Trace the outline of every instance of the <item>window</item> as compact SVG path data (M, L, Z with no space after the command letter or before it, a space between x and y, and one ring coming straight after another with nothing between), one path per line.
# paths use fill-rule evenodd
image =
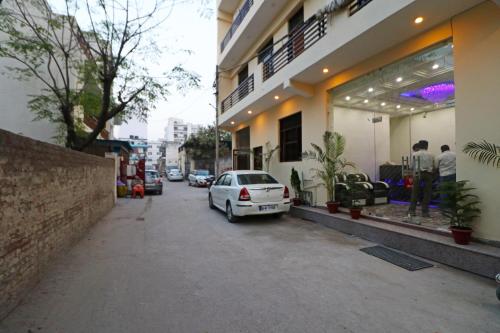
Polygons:
M219 186L223 185L224 181L224 179L226 176L226 174L224 174L220 176L217 180L215 184L215 185Z
M253 148L253 156L254 170L262 170L263 168L263 148L264 147L261 146Z
M301 111L288 117L284 118L280 120L280 162L298 161L302 161L302 144L301 121Z
M272 177L268 174L264 173L260 174L242 174L237 176L238 183L241 185L245 185L264 184L278 184L278 181Z
M258 63L265 62L272 56L273 52L273 40L272 38L259 50L258 55Z
M232 179L231 175L228 174L228 176L227 174L223 182L223 186L231 186Z
M245 65L238 73L238 85L239 85L245 80L248 78L248 65Z

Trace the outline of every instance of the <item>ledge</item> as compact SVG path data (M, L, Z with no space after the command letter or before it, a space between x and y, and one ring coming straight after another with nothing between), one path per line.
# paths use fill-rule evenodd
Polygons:
M443 264L492 279L500 272L500 248L474 242L466 246L455 244L452 238L447 235L433 232L423 229L404 226L365 218L355 221L345 214L329 214L325 209L299 206L291 208L290 215L307 220L349 234L402 251Z

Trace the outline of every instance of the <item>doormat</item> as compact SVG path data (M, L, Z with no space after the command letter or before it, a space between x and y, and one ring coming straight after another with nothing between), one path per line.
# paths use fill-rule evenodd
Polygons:
M403 268L409 271L414 271L426 268L433 267L433 265L418 259L416 259L405 254L403 254L381 246L375 246L359 249L363 252L381 259Z

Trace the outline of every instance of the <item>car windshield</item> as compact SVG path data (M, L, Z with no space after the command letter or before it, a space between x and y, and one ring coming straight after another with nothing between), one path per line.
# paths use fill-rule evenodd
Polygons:
M262 174L258 173L260 174L242 174L237 176L238 182L241 185L266 184L276 184L279 182L268 174Z
M195 170L195 175L200 176L207 176L209 175L209 171L207 170L197 170L196 172Z
M155 171L146 171L145 176L146 183L147 182L151 182L158 178L158 173Z
M170 172L171 173L173 174L181 172L177 169L171 169Z

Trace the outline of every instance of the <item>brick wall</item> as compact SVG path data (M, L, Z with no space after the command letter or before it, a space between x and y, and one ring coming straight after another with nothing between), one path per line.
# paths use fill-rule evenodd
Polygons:
M114 205L114 161L112 160L69 150L65 148L37 141L0 130L0 319L4 317L21 299L26 292L37 282L47 264L53 257L82 236L86 230L106 214Z

